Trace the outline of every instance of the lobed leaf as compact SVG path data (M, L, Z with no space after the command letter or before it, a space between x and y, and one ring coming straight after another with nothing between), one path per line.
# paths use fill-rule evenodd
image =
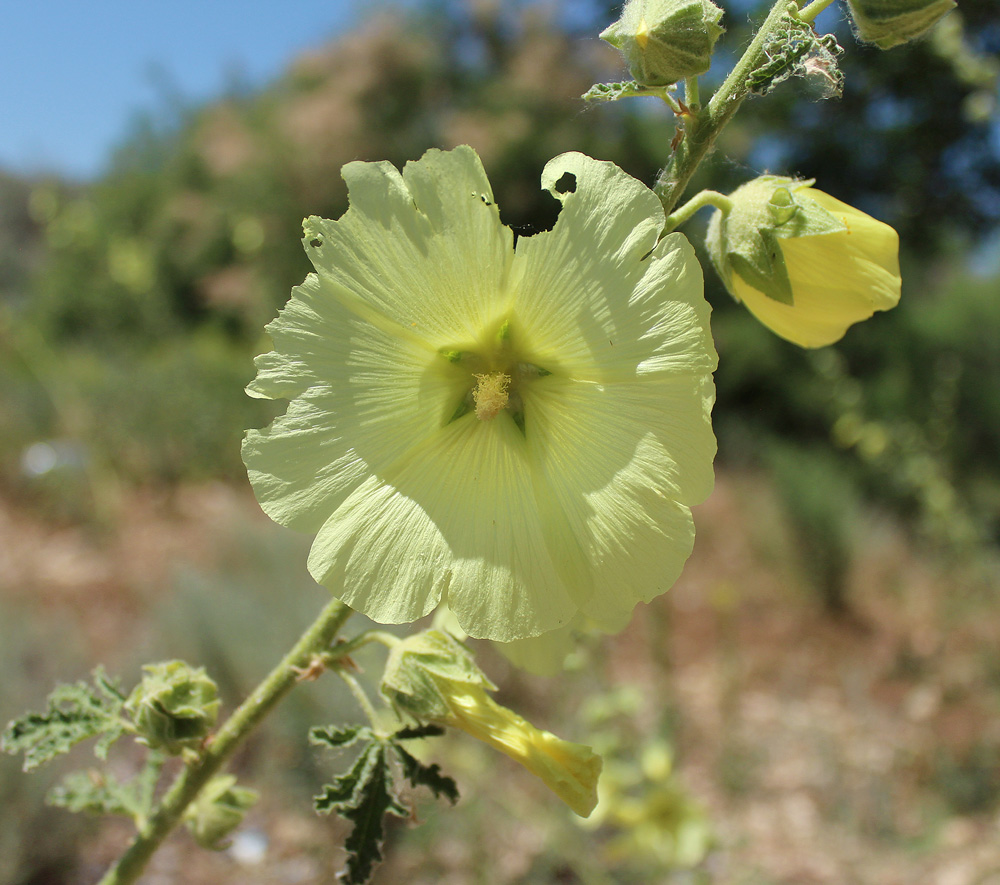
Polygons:
M396 743L392 745L399 759L406 776L414 787L421 785L428 787L438 799L443 795L453 804L457 802L459 794L456 782L450 777L442 774L438 764L426 765L422 763Z
M12 754L24 753L23 771L29 771L70 750L75 744L92 737L101 736L94 750L98 758L106 758L108 749L128 728L121 715L125 697L115 681L111 680L99 669L93 673L94 687L82 682L58 685L48 698L46 711L42 713L32 712L10 722L0 738L0 749Z
M359 726L340 727L332 726L312 728L309 733L310 743L317 745L324 745L335 748L348 747L361 739L370 740L375 736L369 727Z
M83 812L122 815L135 818L140 799L134 786L130 783L122 784L111 773L104 773L92 770L74 772L68 775L56 786L50 792L47 797L48 804L76 813Z
M404 818L409 813L392 792L393 781L386 752L387 744L380 740L374 740L364 748L349 773L335 779L315 801L317 810L323 812L334 810L355 825L344 843L348 855L345 870L339 876L344 885L361 885L369 880L376 864L382 860L381 848L385 837L383 819L388 812Z

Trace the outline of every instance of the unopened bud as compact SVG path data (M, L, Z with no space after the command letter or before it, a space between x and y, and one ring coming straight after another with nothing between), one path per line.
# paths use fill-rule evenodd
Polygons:
M247 811L251 808L258 798L257 791L236 786L236 778L231 775L220 775L211 780L201 792L185 814L186 825L200 846L214 851L224 847L223 841L242 821Z
M706 239L709 255L729 292L775 333L803 347L820 347L839 340L851 324L868 318L877 310L888 310L898 302L901 287L898 260L898 236L890 226L811 187L812 182L774 176L762 176L738 188L730 195L731 207L728 212L719 211L711 219Z
M599 36L624 54L632 77L644 86L666 86L683 79L705 73L709 68L715 43L724 30L719 24L723 11L710 0L628 0L618 21L606 28Z
M176 660L143 666L144 677L128 698L125 707L137 728L141 740L153 749L162 748L174 755L181 753L184 749L197 747L209 733L216 722L220 704L215 683L208 677L203 668L194 668L181 661Z
M498 704L486 694L496 688L480 669L463 645L443 631L429 630L406 638L393 648L389 656L380 689L397 710L423 722L458 728L509 756L539 778L577 814L586 818L597 804L596 787L602 764L601 759L588 747L562 740L551 733L539 730L514 712Z
M889 49L922 36L939 20L957 6L955 0L847 0L859 40L874 44L882 49Z

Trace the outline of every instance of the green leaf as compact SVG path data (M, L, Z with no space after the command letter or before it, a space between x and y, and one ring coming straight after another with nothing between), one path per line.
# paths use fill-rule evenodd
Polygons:
M444 727L432 724L423 724L425 725L409 726L405 727L394 733L391 737L391 741L408 740L442 736L445 732Z
M432 790L436 798L443 796L447 797L452 804L456 803L459 797L457 785L452 778L442 774L438 764L425 765L415 758L402 747L397 744L392 745L400 761L406 776L414 787L421 785L425 786Z
M137 797L131 783L122 784L111 774L92 769L70 773L47 795L47 802L51 805L64 808L75 813L81 812L122 815L134 818L137 812Z
M361 726L340 727L332 726L311 728L309 735L310 743L314 745L325 745L335 748L347 747L362 739L371 740L374 736L370 728Z
M106 758L108 749L128 728L121 715L125 697L116 682L109 679L100 668L93 672L94 688L83 682L58 685L48 698L46 711L42 713L31 712L11 722L0 737L0 749L12 754L24 753L23 771L29 771L70 750L76 744L91 737L102 736L93 750L99 758Z
M383 818L387 812L404 818L409 813L392 792L392 777L387 757L387 744L381 740L373 740L362 751L349 772L325 787L324 792L315 798L316 810L322 812L336 811L355 825L344 844L348 854L345 870L339 876L344 885L361 885L369 880L376 864L382 860L381 846L384 840Z
M610 102L630 97L653 96L663 97L667 92L673 92L676 87L672 85L667 87L661 86L644 86L633 80L619 82L595 84L585 93L581 96L583 100L590 102Z
M818 98L839 97L843 86L843 76L837 64L837 58L843 51L832 34L819 36L809 24L787 16L782 19L782 27L775 31L774 35L764 46L764 61L748 76L747 85L752 93L765 95L790 77L802 77L812 83Z
M69 774L47 795L47 802L51 805L64 808L75 813L81 812L123 815L137 821L149 814L165 756L161 753L150 752L142 770L130 781L123 783L118 781L113 774L92 769Z

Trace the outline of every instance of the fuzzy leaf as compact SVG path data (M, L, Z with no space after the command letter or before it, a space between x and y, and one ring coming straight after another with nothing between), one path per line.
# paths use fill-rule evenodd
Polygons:
M407 726L391 735L393 741L427 738L441 736L446 732L442 726L429 724L414 726Z
M327 726L311 728L309 735L310 742L314 745L324 745L335 748L348 747L361 739L372 740L373 734L369 727L355 726L343 727Z
M345 848L348 854L346 868L339 876L344 885L361 885L369 880L376 864L382 860L381 846L384 840L383 818L387 812L404 818L409 810L402 805L392 792L392 777L386 753L387 744L375 739L365 747L348 774L339 777L315 799L316 809L321 812L335 811L355 825L345 842Z
M675 86L645 86L633 80L619 82L595 84L585 93L581 96L583 100L590 102L610 102L629 97L646 96L661 96L668 91L673 91Z
M397 744L393 744L393 748L397 754L406 776L414 787L421 785L428 787L438 799L443 795L453 804L457 803L459 796L457 785L451 777L442 774L438 764L426 766Z
M47 796L48 804L76 813L83 812L122 815L134 818L138 812L142 799L135 784L119 782L112 774L92 770L74 772L66 776L61 783L54 787Z
M48 707L44 713L31 712L9 723L0 740L0 746L5 752L13 754L24 753L23 771L29 771L70 750L76 744L91 737L102 736L93 751L100 758L105 758L109 747L127 730L121 714L125 698L117 684L98 669L93 673L94 687L82 682L58 685L47 699Z

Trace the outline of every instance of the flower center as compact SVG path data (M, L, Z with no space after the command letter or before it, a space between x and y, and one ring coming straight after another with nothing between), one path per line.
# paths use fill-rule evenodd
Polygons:
M549 371L536 365L516 349L509 321L503 321L492 334L488 334L471 347L441 348L440 355L454 366L461 379L462 396L449 420L454 421L473 410L480 421L486 422L494 419L506 410L523 433L525 429L524 403L521 393L524 384L532 380L549 375Z
M482 373L473 375L477 380L477 384L472 393L475 405L475 412L478 419L485 421L492 420L508 405L509 397L508 390L511 380L510 376L502 372Z

